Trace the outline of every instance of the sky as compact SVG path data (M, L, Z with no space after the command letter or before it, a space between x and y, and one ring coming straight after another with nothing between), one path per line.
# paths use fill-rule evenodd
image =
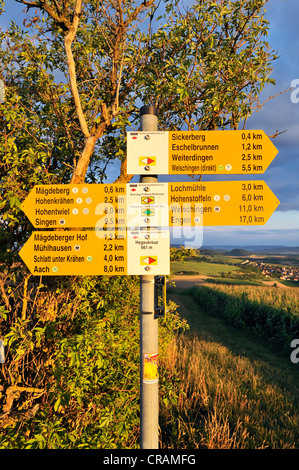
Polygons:
M267 5L266 17L270 22L269 34L267 39L273 49L278 53L279 59L274 62L272 76L276 81L276 85L267 86L261 96L261 102L267 100L270 96L279 95L273 99L267 101L262 109L248 119L246 129L261 129L268 135L273 135L277 131L282 133L272 140L279 152L263 175L251 175L251 179L264 181L280 201L279 205L265 225L243 227L237 226L215 227L203 227L202 233L192 240L192 233L185 233L185 238L172 240L173 243L180 243L189 245L222 246L228 245L239 246L255 246L259 245L286 246L299 246L299 37L298 32L299 0L271 0ZM23 5L17 3L13 0L6 0L6 7L7 14L0 17L0 26L5 28L12 19L17 22L21 21ZM112 182L118 169L115 165L110 167L110 172L106 182ZM171 181L185 181L189 179L178 174L178 178L172 176ZM244 179L241 174L224 178L228 182L234 179ZM217 176L203 176L201 181L217 180ZM170 181L169 177L160 175L158 181ZM139 181L136 175L132 181Z

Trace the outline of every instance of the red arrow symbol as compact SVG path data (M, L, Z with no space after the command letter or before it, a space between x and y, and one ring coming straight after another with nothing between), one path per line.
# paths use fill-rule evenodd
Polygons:
M148 257L146 258L145 258L142 260L144 263L151 264L156 262L157 260L153 258L149 257Z

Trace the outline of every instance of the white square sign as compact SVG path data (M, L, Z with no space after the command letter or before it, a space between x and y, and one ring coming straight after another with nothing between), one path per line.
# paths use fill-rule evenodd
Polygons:
M147 132L148 131L127 132L127 170L128 174L168 174L169 158L169 148L168 150L169 141L168 132L164 131Z
M146 229L144 230L137 230L127 231L127 251L128 255L127 264L127 275L170 275L170 236L168 230L160 230Z

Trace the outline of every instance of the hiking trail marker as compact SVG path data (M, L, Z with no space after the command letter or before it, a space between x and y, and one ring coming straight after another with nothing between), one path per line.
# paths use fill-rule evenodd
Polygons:
M208 174L212 175L219 174L263 174L277 154L278 150L263 130L221 130L219 131L185 131L127 132L127 168L128 174L169 174Z

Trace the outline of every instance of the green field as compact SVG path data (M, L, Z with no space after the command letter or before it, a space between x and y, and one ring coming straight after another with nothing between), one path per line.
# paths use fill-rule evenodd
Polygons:
M219 263L211 263L191 260L189 261L177 261L171 262L170 268L172 274L187 274L196 273L201 274L207 276L221 276L221 273L225 273L226 275L231 272L236 272L241 270L238 266L228 265Z

